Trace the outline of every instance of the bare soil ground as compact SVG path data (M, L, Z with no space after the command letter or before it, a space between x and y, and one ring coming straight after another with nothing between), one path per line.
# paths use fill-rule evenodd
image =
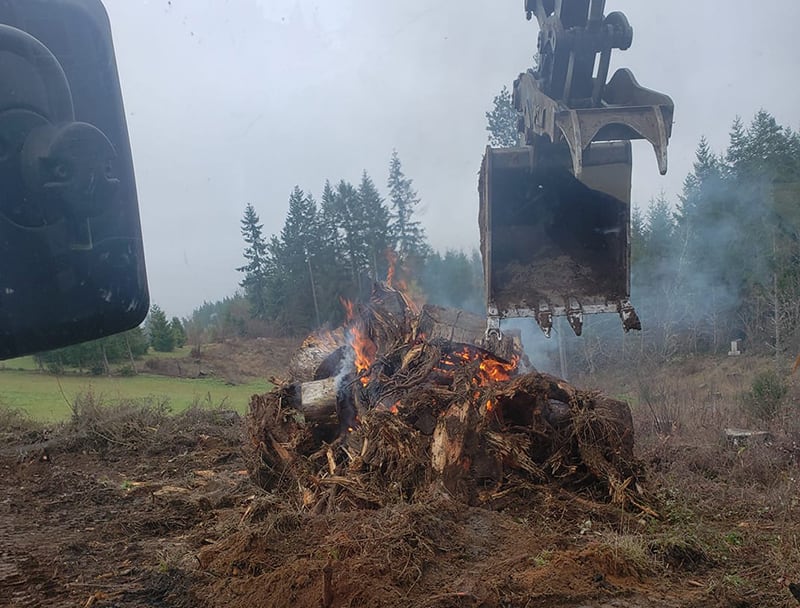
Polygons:
M243 422L233 413L194 409L173 418L156 409L123 407L101 410L88 403L69 424L47 431L9 413L0 423L0 606L189 607L301 606L328 607L392 606L517 608L543 606L628 607L797 606L783 582L800 581L800 490L796 458L800 433L790 410L766 428L774 434L770 445L726 446L719 433L726 423L746 423L732 401L756 363L743 360L697 361L642 377L628 386L637 430L637 453L647 466L647 482L658 516L616 509L594 495L569 492L552 483L512 499L500 510L467 507L438 490L411 504L400 501L381 508L319 515L258 488L249 479L241 449ZM734 374L737 389L727 389L727 374Z

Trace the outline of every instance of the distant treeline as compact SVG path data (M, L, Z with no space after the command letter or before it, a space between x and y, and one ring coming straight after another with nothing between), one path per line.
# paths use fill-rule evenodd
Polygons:
M240 228L245 242L245 264L237 270L245 275L241 283L252 317L265 322L277 333L302 334L319 325L340 323L343 315L341 298L354 299L367 297L374 281L385 279L392 264L398 275L429 300L475 310L483 309L480 256L475 251L470 255L458 251L434 252L430 246L417 215L420 200L411 180L405 176L398 154L394 151L389 164L386 196L382 194L370 176L364 172L357 186L346 181L325 182L319 204L310 193L296 186L288 199L288 212L283 228L278 234L267 238L257 211L251 203L246 206ZM241 319L240 330L244 330L247 322Z
M184 345L187 339L183 321L176 317L169 320L159 306L154 304L144 325L112 336L54 350L38 353L34 357L40 367L54 373L61 373L68 368L97 375L112 373L111 365L115 365L123 374L136 375L136 360L144 356L150 348L159 352L169 352Z
M693 168L677 201L668 201L663 194L651 201L646 210L634 209L632 216L632 298L645 329L623 336L618 319L609 316L588 318L583 338L576 339L567 328L562 330L567 338L568 357L574 366L588 370L604 365L646 360L663 361L678 355L697 353L726 354L732 340L742 340L743 349L790 359L800 353L800 134L780 125L767 111L759 111L748 126L738 117L732 124L728 146L721 154L714 153L705 138L700 139Z

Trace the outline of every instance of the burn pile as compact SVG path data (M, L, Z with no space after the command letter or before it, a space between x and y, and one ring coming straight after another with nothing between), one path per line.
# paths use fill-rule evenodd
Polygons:
M348 320L344 328L308 337L290 365L291 380L281 383L270 394L252 396L248 424L253 476L265 490L291 494L306 509L321 514L350 509L378 508L397 501L417 501L443 490L468 504L500 508L548 483L589 492L595 499L644 508L636 481L631 415L626 403L577 389L556 377L530 370L518 337L506 335L501 342L486 343L483 337L484 319L464 312L427 306L418 311L402 292L382 283L376 285L369 303L359 306L347 303Z

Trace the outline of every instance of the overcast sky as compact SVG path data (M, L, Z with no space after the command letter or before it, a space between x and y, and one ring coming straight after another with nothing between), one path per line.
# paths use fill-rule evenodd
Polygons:
M239 224L246 202L255 205L269 235L282 227L289 194L295 183L318 197L325 179L357 181L364 169L383 187L393 147L424 202L422 219L434 248L477 248L477 174L487 137L485 115L495 94L529 66L536 47L537 26L526 20L519 0L104 0L111 20L134 157L152 299L170 314L187 315L199 304L233 294L241 277L234 269L243 263ZM725 149L730 125L737 113L747 121L763 106L787 126L800 127L799 46L800 1L794 0L672 0L607 0L606 11L625 11L635 31L632 49L615 53L614 67L630 67L642 85L670 94L677 104L668 176L659 176L652 148L635 145L634 201L643 206L663 189L673 202L692 163L697 140L704 133L716 151Z

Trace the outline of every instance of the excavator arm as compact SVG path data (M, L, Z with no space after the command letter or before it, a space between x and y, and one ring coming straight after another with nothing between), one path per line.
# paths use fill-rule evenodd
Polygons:
M667 172L667 145L671 133L674 105L669 96L641 87L629 69L620 69L608 80L612 50L627 50L633 42L633 30L622 12L605 13L605 0L524 0L528 20L535 16L539 26L537 66L521 74L514 83L513 103L519 114L519 147L486 150L479 183L481 244L487 294L488 334L499 335L501 318L533 317L548 337L555 316L566 316L576 335L582 332L584 314L615 312L620 315L625 331L642 328L630 299L630 232L631 140L645 139L653 146L661 175Z

